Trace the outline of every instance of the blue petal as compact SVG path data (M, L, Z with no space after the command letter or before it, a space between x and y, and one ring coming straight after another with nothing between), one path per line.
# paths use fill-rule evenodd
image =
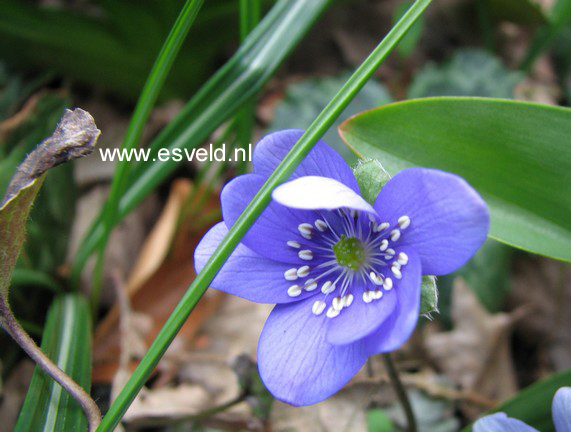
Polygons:
M326 399L344 387L366 362L367 356L364 343L360 341L342 346L328 344L325 339L327 319L324 313L317 317L311 313L313 299L308 299L303 301L285 305L277 305L269 316L261 335L258 347L258 360L260 375L268 390L278 399L296 406L312 405Z
M401 172L388 182L379 195L374 207L381 219L389 222L392 226L396 226L398 218L405 215L410 217L411 224L401 234L400 245L410 245L420 256L423 274L440 275L449 273L463 266L485 241L489 228L489 214L486 204L474 189L458 176L436 170L413 168Z
M359 187L351 169L339 154L320 139L314 147L294 172L289 180L303 176L320 176L335 179L359 193ZM254 172L268 178L278 165L301 137L305 131L292 129L275 132L265 136L255 147L253 159Z
M553 412L553 418L557 432L571 432L571 387L562 387L557 391L553 400L552 410Z
M348 291L353 293L354 297L352 304L348 307L342 309L337 317L331 319L327 331L327 341L333 344L342 345L356 341L365 337L381 325L385 320L389 318L394 311L397 303L397 295L394 288L390 291L385 291L382 298L366 304L363 299L364 285L367 284L369 289L374 289L375 285L371 281L363 282L362 280L352 285L354 286Z
M399 252L405 252L408 256L408 263L403 267L402 272L403 277L400 281L393 278L395 285L393 288L397 295L397 303L395 309L389 318L383 322L375 331L368 336L366 340L370 355L393 351L399 348L408 340L415 329L417 324L420 311L421 291L421 268L419 256L413 250L407 249L399 249Z
M293 266L266 259L256 254L241 243L226 262L211 284L213 288L259 303L285 303L297 301L309 297L315 293L303 291L296 297L288 296L288 289L295 284L302 286L304 281L311 277L311 272L307 277L293 281L287 281L284 276L285 272ZM197 273L199 273L229 230L224 223L217 223L204 237L195 250L194 261Z
M474 424L473 429L474 432L538 432L536 429L531 427L519 420L507 417L505 413L502 412L486 416L480 419Z
M305 223L313 224L320 216L317 212L306 210L291 209L273 201L265 210L246 235L242 241L246 246L260 255L270 259L300 265L314 265L319 263L315 258L309 262L301 259L298 254L301 249L311 249L313 242L304 238L300 233L298 228L300 224ZM262 176L255 174L247 174L234 179L226 185L221 194L221 201L224 220L229 229L233 225L257 192L262 186L265 180ZM293 248L287 245L287 241L294 241L306 246L299 249ZM316 238L321 235L317 230L315 234Z

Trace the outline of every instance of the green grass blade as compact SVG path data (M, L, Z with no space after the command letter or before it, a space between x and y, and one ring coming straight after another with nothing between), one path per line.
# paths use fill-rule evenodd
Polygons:
M491 214L490 236L498 241L535 253L571 262L571 148L568 143L571 132L571 109L498 99L460 98L428 98L397 103L364 113L351 119L341 127L343 138L359 155L379 160L391 175L411 166L431 167L455 173L466 179L487 201Z
M187 0L171 30L154 64L140 96L126 134L123 148L129 151L139 144L144 128L169 72L202 5L205 0ZM104 212L104 230L103 239L100 244L91 301L93 311L98 308L102 285L104 256L110 234L115 223L118 204L123 193L130 170L131 162L127 160L120 160L112 183L110 196Z
M246 233L270 202L272 190L288 178L294 170L355 96L371 77L409 29L429 5L432 0L418 0L388 34L364 62L360 66L332 100L310 126L294 147L276 169L245 210L187 291L126 385L120 393L102 422L99 431L111 430L118 423L130 404L144 384L168 347L217 273Z
M91 329L89 309L87 303L84 298L78 295L69 295L56 299L49 310L46 324L43 335L41 348L58 366L78 383L89 393L91 382ZM42 431L80 431L87 430L87 422L84 414L78 403L58 384L43 372L37 365L32 380L14 432Z

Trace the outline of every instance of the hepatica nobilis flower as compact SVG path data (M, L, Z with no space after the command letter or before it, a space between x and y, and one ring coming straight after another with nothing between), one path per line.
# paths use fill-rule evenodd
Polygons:
M488 209L480 196L461 178L444 172L426 169L408 169L395 176L383 188L373 206L360 197L359 187L351 169L335 151L320 140L287 182L274 191L273 200L247 234L213 281L212 287L259 303L277 303L263 328L258 347L258 361L261 378L274 397L294 405L308 405L324 400L338 391L360 370L370 355L396 350L408 339L416 325L419 314L422 275L442 275L453 271L463 265L485 241L489 225ZM200 271L230 228L287 153L302 135L302 131L289 130L270 134L257 144L253 158L254 173L237 177L227 184L220 195L224 222L212 227L195 251L195 268Z

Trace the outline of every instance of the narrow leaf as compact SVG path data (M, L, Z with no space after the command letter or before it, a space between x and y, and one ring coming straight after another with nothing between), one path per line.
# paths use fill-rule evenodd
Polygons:
M500 241L531 252L571 262L571 148L568 143L571 132L571 109L504 100L469 98L433 98L408 101L394 104L356 116L342 125L341 132L346 143L360 156L380 160L391 176L403 169L414 166L421 166L440 169L460 175L481 193L489 205L492 218L490 236Z
M91 383L91 341L90 312L86 301L80 295L68 295L56 299L50 308L43 335L41 348L48 357L89 393ZM15 432L34 431L78 431L87 430L87 421L79 404L58 384L39 367L37 365L23 406L15 428Z

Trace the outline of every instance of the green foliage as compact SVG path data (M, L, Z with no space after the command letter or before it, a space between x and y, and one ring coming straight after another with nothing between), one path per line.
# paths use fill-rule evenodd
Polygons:
M182 111L156 138L151 145L151 160L160 148L167 148L171 151L176 148L193 148L203 143L214 130L239 111L244 105L254 97L276 70L280 64L311 26L316 18L328 5L328 0L317 0L309 3L298 1L283 0L278 2L251 33L236 53L201 89L189 102ZM181 163L171 159L165 162L160 161L144 163L140 163L132 169L125 191L119 204L118 221L124 217L176 169ZM90 230L75 260L71 280L77 285L83 265L101 241L104 235L102 221L100 217Z
M337 77L328 77L312 78L289 86L285 98L277 106L275 115L269 127L269 131L274 131L292 128L306 129L311 122L327 104L339 88L348 78L348 74L343 74ZM323 137L325 141L343 155L351 164L355 159L343 144L337 132L338 126L346 119L360 112L392 102L392 98L384 86L374 81L369 81L353 100Z
M414 24L398 45L397 50L402 56L406 58L410 56L418 44L424 31L424 17L420 17L418 21ZM393 25L395 23L403 16L413 3L414 2L408 0L398 4L393 21Z
M89 308L84 298L78 295L67 295L57 298L51 305L44 330L41 347L45 354L88 392L91 385L91 329ZM23 406L15 428L15 432L42 431L82 431L87 429L87 422L84 414L78 403L58 384L43 372L37 365Z
M380 159L391 176L403 169L414 166L437 168L460 175L480 192L489 205L492 219L490 237L528 251L571 262L571 149L568 144L571 133L571 109L502 100L465 98L434 98L408 101L391 105L356 116L342 126L342 134L346 142L359 156Z
M362 197L370 204L373 206L382 188L390 180L390 176L384 169L382 165L378 160L370 159L366 160L359 160L353 171L359 185Z
M556 391L561 387L567 386L571 386L571 369L563 372L553 375L524 389L513 398L497 407L493 412L503 411L510 417L516 418L524 422L542 432L555 432L552 420L552 401ZM469 432L473 430L471 425L463 430L463 432Z
M18 0L4 0L0 17L0 48L5 58L17 63L53 70L97 88L102 88L124 97L134 99L142 88L148 73L163 42L180 9L180 2L175 0L98 0L92 8L42 7ZM238 33L236 18L237 2L230 0L208 2L191 33L164 90L163 96L189 96L209 75L214 64L223 49L236 40Z
M367 416L368 432L394 432L394 426L391 420L383 410L378 408L374 408L367 412Z
M512 72L506 69L497 57L481 49L469 48L458 50L449 62L443 65L429 64L416 75L409 89L408 95L410 99L435 96L474 96L504 98L512 98L515 86L522 80L523 74L516 72Z
M532 0L483 0L493 18L498 21L509 21L513 23L530 26L537 26L545 24L547 22L547 18L538 4Z

